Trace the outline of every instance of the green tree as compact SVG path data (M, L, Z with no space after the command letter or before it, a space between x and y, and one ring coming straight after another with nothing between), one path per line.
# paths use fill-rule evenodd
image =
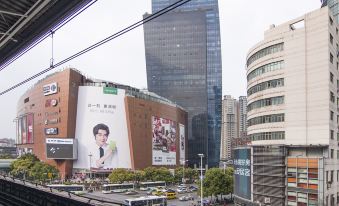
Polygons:
M40 160L34 155L29 153L24 155L23 155L19 158L11 163L10 168L10 173L15 176L18 177L22 178L26 177L26 175L36 162Z
M42 162L38 161L40 162L35 162L35 163L30 169L28 174L30 175L28 176L34 180L46 181L47 179L51 179L51 180L58 177L59 172L57 168L46 163Z
M29 153L24 155L23 155L19 158L10 164L10 173L15 176L21 178L28 178L34 180L43 180L50 179L58 177L59 173L59 172L55 167L48 164L40 161L35 155Z
M110 175L108 177L111 183L118 183L120 184L126 181L132 181L134 180L134 176L133 171L128 170L121 168L116 168L118 169L114 169Z
M16 159L14 158L9 154L1 154L0 157L0 159Z
M175 179L174 178L174 177L168 169L164 167L157 168L153 167L148 167L143 170L145 174L144 179L147 181L164 181L168 183L173 183Z
M134 180L138 183L146 180L145 177L145 172L141 170L135 170L134 173Z
M207 171L203 180L203 196L213 196L227 194L232 193L233 189L233 168L227 168L225 172L221 169L217 168L212 168L208 170ZM198 194L200 195L201 188L200 187L200 181L199 183L199 187Z

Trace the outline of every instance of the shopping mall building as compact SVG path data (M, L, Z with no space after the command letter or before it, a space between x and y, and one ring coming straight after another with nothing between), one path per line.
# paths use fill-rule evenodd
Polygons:
M18 102L16 124L17 122L17 144L20 154L30 152L34 154L41 160L57 167L62 177L69 177L74 174L103 173L108 173L115 168L141 169L151 166L164 166L172 168L180 165L180 160L186 159L187 127L187 113L184 109L172 102L155 94L128 86L100 80L95 80L87 78L77 70L71 69L66 69L49 75L40 81L22 95Z

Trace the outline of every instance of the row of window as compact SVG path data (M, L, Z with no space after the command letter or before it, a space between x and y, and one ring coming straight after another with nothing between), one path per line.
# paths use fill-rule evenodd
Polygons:
M249 96L257 92L263 91L264 90L273 88L277 87L281 87L284 86L284 79L282 78L278 79L270 80L269 81L263 82L253 86L247 91L247 96Z
M283 51L283 47L284 45L283 43L279 43L279 44L272 45L265 48L261 50L260 50L252 55L247 61L247 67L253 62L256 60L261 58L267 55L275 53L281 51Z
M277 114L261 116L253 118L248 120L248 126L252 126L253 125L269 123L278 122L284 122L284 115L282 112L281 114Z
M277 70L285 68L284 67L284 61L277 61L279 62L274 62L261 66L249 73L247 77L247 81L248 81L256 77L268 72Z
M258 100L248 105L247 110L248 112L254 109L255 109L268 106L275 105L279 105L284 103L284 96L280 96L276 97L269 98Z
M285 139L285 132L283 131L280 131L276 132L267 132L257 133L249 135L249 136L251 140L252 141L269 140L280 140Z

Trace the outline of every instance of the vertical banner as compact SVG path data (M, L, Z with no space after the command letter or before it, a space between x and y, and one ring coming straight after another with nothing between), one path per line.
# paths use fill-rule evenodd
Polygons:
M21 121L21 140L22 144L26 144L27 142L27 125L26 116L24 116L19 119L21 119L20 123Z
M238 149L234 149L234 162L233 160L234 168L234 186L235 188L234 193L238 196L246 199L251 200L251 150L246 148L244 149L240 148Z
M131 160L126 116L124 99L125 97L125 90L110 87L79 86L77 111L76 130L75 136L78 141L78 156L77 160L73 162L73 168L82 169L96 168L97 169L131 168Z
M33 143L33 114L28 114L27 117L27 143Z
M152 164L155 165L176 165L176 122L164 118L152 116Z
M17 130L16 128L17 132L17 139L16 144L21 144L21 122L20 117L19 120L18 118L16 124L17 126Z
M181 124L179 124L179 132L180 144L179 148L180 146L180 162L181 164L185 164L185 146L186 148L185 141L185 126Z

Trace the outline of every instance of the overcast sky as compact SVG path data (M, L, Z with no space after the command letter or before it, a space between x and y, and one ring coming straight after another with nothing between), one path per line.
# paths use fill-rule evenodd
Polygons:
M246 94L245 60L248 50L263 38L264 31L272 24L278 25L284 22L303 15L320 7L320 0L234 0L219 0L219 10L221 31L223 82L223 95L229 94L237 98ZM145 12L151 13L151 0L124 0L120 1L106 0L100 0L54 34L54 62L58 62L84 48L140 20ZM139 88L147 88L143 32L144 28L140 27L58 68L53 71L68 67L73 67L94 78L107 80L128 85ZM51 37L46 40L5 69L0 72L0 92L32 75L44 69L48 68L51 56ZM0 138L15 138L15 125L13 121L16 116L16 107L19 97L33 84L39 79L43 78L44 75L0 97L1 116L0 121Z

